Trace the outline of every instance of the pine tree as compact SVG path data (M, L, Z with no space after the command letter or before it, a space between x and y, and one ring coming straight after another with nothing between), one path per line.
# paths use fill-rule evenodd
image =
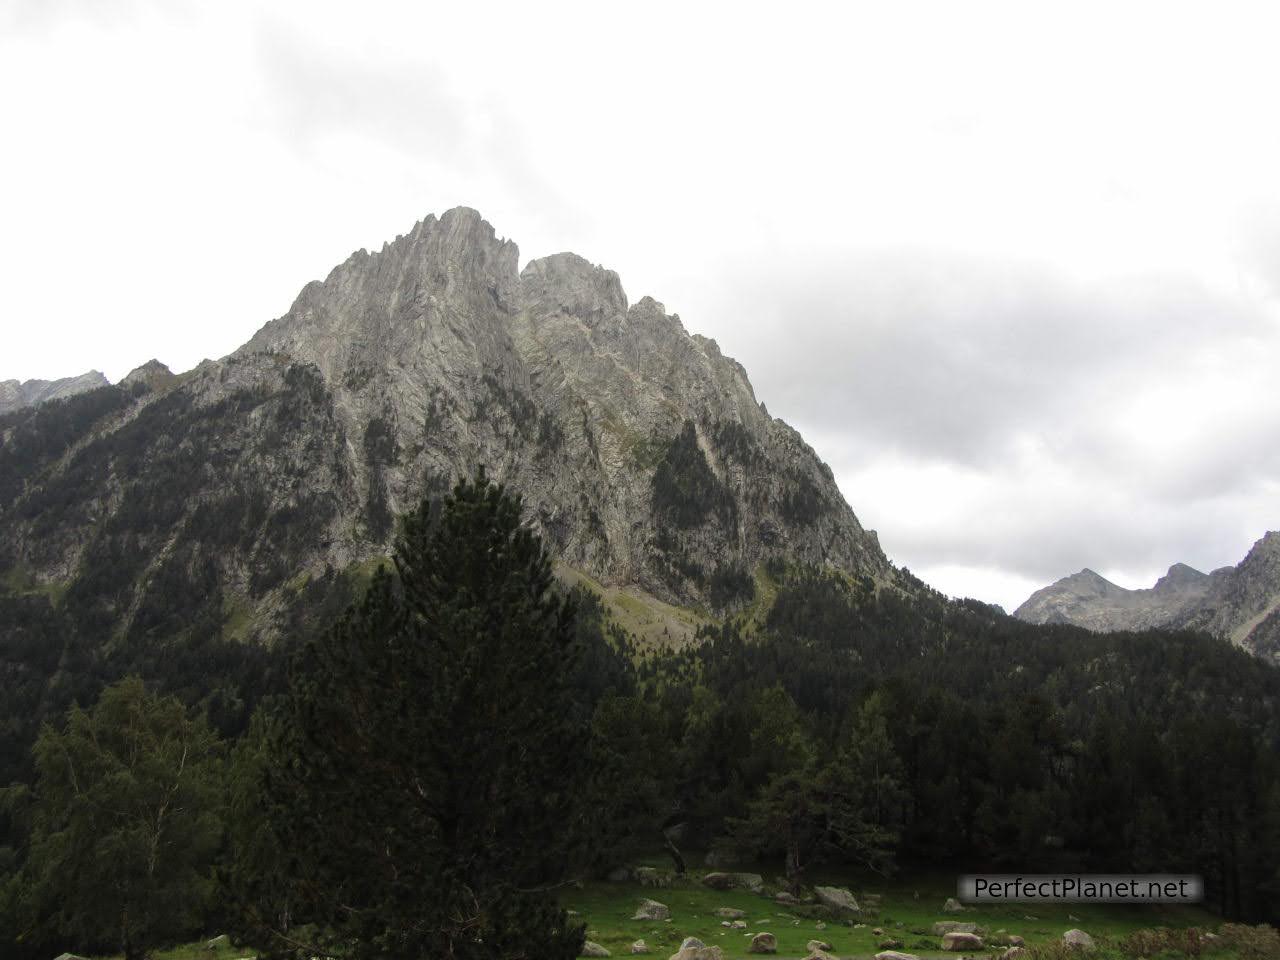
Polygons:
M437 512L425 505L405 519L394 555L395 574L380 569L362 602L310 648L296 672L275 748L279 761L268 777L269 792L284 812L276 824L282 848L290 852L294 916L329 931L352 957L569 958L576 956L584 931L569 926L551 893L566 875L580 831L579 793L589 714L574 705L568 679L575 655L573 602L555 589L549 556L538 538L521 524L521 503L480 473L474 482L460 482ZM301 946L299 935L276 929L276 947Z

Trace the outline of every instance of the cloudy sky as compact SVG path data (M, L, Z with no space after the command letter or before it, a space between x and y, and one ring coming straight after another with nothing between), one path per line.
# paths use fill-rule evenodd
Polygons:
M0 379L55 378L97 367L114 380L153 355L178 370L229 352L356 247L377 247L429 213L466 203L521 245L522 261L568 248L618 271L633 301L649 293L743 362L770 411L796 425L834 469L847 499L893 559L947 592L1016 606L1036 587L1088 565L1126 586L1147 586L1174 560L1207 569L1236 562L1265 530L1280 527L1280 127L1279 17L1268 3L1040 3L622 4L0 0L0 252L5 300Z

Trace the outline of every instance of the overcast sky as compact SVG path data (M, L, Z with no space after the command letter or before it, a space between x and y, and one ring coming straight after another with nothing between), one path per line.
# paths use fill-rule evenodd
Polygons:
M1125 586L1147 586L1175 560L1205 569L1237 562L1256 538L1280 524L1280 137L1275 4L895 2L810 4L601 3L157 2L153 0L0 0L0 250L5 304L0 379L57 378L97 367L114 380L154 355L178 371L231 351L355 248L376 248L429 213L473 205L529 259L568 249L618 271L632 300L649 293L744 363L770 411L794 424L833 468L848 501L893 558L942 590L1015 607L1035 588L1087 565Z

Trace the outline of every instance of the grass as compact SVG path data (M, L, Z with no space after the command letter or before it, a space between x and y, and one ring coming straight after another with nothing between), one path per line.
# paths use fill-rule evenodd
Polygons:
M592 882L561 897L564 906L577 911L588 926L588 938L608 948L615 956L630 955L630 944L643 937L653 956L664 959L674 953L684 937L692 936L722 948L726 958L746 958L752 934L769 931L777 938L779 958L803 958L809 939L830 942L837 957L869 958L881 950L880 943L889 937L903 943L902 950L923 957L956 957L940 950L940 938L932 936L932 924L941 920L972 921L992 935L998 931L1022 936L1029 945L1054 943L1069 929L1080 928L1097 938L1120 938L1136 930L1157 927L1217 927L1220 921L1208 911L1192 906L1081 904L992 904L966 910L961 916L942 912L944 901L955 893L954 877L938 876L889 881L832 875L814 881L850 888L861 903L867 893L882 896L878 914L858 926L812 919L762 896L743 891L718 892L705 887L695 880L682 880L667 888L648 888L632 883ZM647 897L668 905L672 920L664 922L630 920L640 900ZM745 910L747 930L726 929L714 911L721 906Z
M0 575L0 593L6 593L17 596L26 595L46 595L54 607L60 606L63 597L69 587L69 583L60 581L42 582L23 565L17 564Z
M764 896L740 890L718 892L704 886L695 878L674 881L670 887L655 888L633 883L591 882L567 889L559 900L587 925L587 938L606 947L615 957L629 957L632 942L643 938L654 960L667 960L685 937L696 937L709 945L719 946L728 960L757 959L746 951L755 932L770 932L777 938L776 960L806 957L809 940L830 942L836 957L866 960L882 949L879 944L888 937L902 942L901 950L925 958L956 958L961 955L943 952L931 929L934 922L957 919L976 923L990 935L1001 931L1022 936L1028 946L1056 944L1066 930L1079 927L1098 939L1119 939L1137 930L1158 927L1216 929L1222 921L1211 913L1196 906L1080 904L993 904L967 909L960 915L943 913L943 902L955 893L954 876L938 874L889 880L833 874L814 878L815 883L848 887L863 904L868 894L881 896L879 913L858 925L808 918ZM227 947L211 950L203 940L154 952L152 960L237 960L255 955L251 947ZM631 920L638 904L647 897L669 906L672 918L665 922ZM723 906L745 911L746 930L727 929L714 911ZM665 872L671 864L655 859L648 863ZM996 960L1003 949L991 947L984 956ZM771 873L761 871L770 890ZM1216 960L1229 960L1226 953L1215 953Z

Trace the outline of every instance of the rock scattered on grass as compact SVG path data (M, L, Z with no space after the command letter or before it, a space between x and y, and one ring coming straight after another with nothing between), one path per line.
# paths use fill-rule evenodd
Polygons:
M968 950L981 950L985 947L982 938L971 932L952 931L944 935L942 939L942 950L952 952L962 952Z
M631 919L636 920L643 920L656 921L665 920L670 917L670 910L668 906L655 900L645 898L641 900L635 914Z
M776 937L771 933L762 931L754 935L748 948L748 953L759 954L774 954L777 950L777 946Z
M1062 936L1062 940L1065 946L1075 949L1085 951L1092 951L1095 946L1093 938L1083 930L1073 929L1065 932Z

